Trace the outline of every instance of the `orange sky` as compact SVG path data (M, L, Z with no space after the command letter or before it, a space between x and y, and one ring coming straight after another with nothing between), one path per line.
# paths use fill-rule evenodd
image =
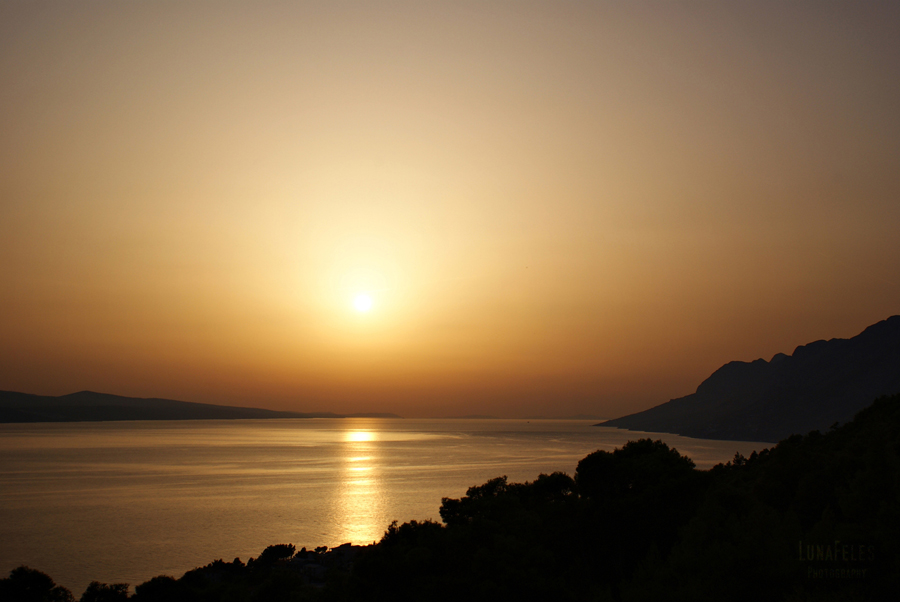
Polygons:
M816 339L854 336L869 324L900 312L900 11L898 3L660 2L2 2L0 14L0 389L57 395L82 390L305 411L393 411L409 417L477 413L505 416L622 415L686 394L724 362L772 356ZM363 291L373 297L370 312L355 311L352 298Z

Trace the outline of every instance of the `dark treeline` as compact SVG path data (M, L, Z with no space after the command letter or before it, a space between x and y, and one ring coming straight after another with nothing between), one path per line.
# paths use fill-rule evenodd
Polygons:
M573 478L563 473L539 476L534 482L510 483L502 476L469 489L463 499L444 499L440 511L442 521L392 523L378 545L297 551L289 543L272 546L246 563L217 561L176 578L161 576L137 586L130 596L125 585L92 583L79 600L83 602L124 601L301 601L620 600L624 601L697 600L894 600L900 586L900 395L878 400L849 423L826 432L792 436L769 449L699 472L690 460L659 441L639 439L611 452L597 451L580 460ZM21 566L0 582L0 600L74 600L73 595L40 572Z

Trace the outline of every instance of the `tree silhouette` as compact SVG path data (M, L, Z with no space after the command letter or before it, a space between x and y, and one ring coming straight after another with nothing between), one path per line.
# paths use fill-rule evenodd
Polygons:
M69 590L64 587L56 585L51 577L40 571L24 566L20 566L11 571L9 577L0 580L0 599L4 602L74 602L74 598Z
M295 552L295 546L292 544L275 544L267 547L260 555L256 561L264 565L271 565L279 560L291 558Z
M124 583L108 584L92 581L80 598L78 602L125 602L128 598L128 584Z

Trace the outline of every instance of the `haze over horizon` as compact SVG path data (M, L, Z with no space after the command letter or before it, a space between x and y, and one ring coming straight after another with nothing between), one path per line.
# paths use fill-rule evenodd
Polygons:
M818 339L849 338L900 310L900 7L897 3L719 2L454 2L63 3L11 1L0 10L0 389L55 396L82 390L304 412L393 412L410 417L480 414L507 416L594 414L615 418L685 395L725 362L766 358Z

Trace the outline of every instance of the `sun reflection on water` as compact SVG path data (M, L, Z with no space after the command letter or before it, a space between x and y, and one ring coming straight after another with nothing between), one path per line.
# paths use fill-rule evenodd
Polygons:
M341 471L341 486L338 493L336 513L338 519L341 542L351 542L357 544L366 544L378 540L385 530L384 504L381 480L384 476L379 468L379 458L376 433L366 430L350 430L345 433L341 447L342 454Z

